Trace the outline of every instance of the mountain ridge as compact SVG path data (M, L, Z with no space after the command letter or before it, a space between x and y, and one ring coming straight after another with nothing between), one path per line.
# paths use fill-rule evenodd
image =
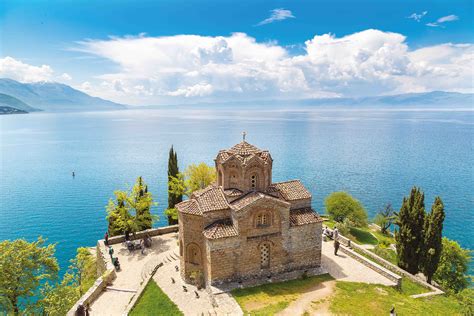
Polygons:
M48 112L89 111L112 110L126 109L126 105L121 104L95 97L89 95L64 84L52 82L21 83L12 79L4 78L0 78L0 92L13 97L27 104L31 107Z

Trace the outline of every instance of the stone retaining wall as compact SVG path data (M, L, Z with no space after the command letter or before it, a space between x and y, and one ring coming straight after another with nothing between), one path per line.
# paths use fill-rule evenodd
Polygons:
M416 276L404 270L388 261L384 259L372 252L360 246L355 243L352 243L352 248L370 257L376 261L381 265L386 268L396 273L408 278L412 281L421 285L422 286L431 290L431 292L416 295L412 295L412 297L422 297L426 296L444 294L444 292L438 288L430 284Z
M178 232L178 225L170 225L172 226L168 226L159 228L154 228L137 232L134 237L132 234L130 236L131 240L136 240L141 239L148 235L148 236L152 237L165 234L176 232ZM117 244L120 243L125 242L125 235L120 235L118 236L110 237L108 241L109 245ZM99 241L103 241L103 238L102 240Z
M406 271L386 260L377 255L373 252L366 249L354 242L352 242L347 238L339 234L339 239L342 244L355 250L360 253L366 255L374 260L380 265L386 269L390 270L390 271L408 278L412 281L421 285L422 286L431 290L431 292L413 295L410 297L416 298L444 294L442 290L430 284L416 276ZM333 231L328 228L331 232Z
M385 268L374 262L366 258L352 250L344 246L341 246L340 249L342 252L348 255L357 261L363 264L373 270L382 275L391 281L395 283L397 288L401 290L402 277Z

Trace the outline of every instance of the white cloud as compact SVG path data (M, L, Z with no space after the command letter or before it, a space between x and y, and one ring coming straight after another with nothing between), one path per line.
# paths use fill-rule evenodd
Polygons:
M64 73L58 78L65 81L71 81L72 79L72 78L68 73Z
M236 33L229 36L210 37L193 35L182 35L163 37L131 36L79 42L75 49L94 56L106 59L114 64L116 71L91 78L75 87L89 94L129 104L159 104L204 101L208 102L271 99L288 99L344 96L348 97L442 90L448 91L473 92L474 44L454 44L448 43L411 50L407 45L405 35L370 29L341 37L330 34L316 35L304 43L304 52L297 55L291 55L284 47L272 42L257 42L254 38L242 33ZM70 74L55 75L49 65L33 66L10 57L0 58L0 77L7 77L24 82L51 80L56 77L67 82L70 78Z
M152 104L186 102L198 99L202 101L218 101L345 96L361 96L439 90L473 92L472 75L474 44L459 45L445 44L410 50L402 34L370 29L338 38L332 34L317 35L305 42L305 53L291 57L285 48L274 43L257 42L254 38L242 33L236 33L229 36L208 37L193 35L181 35L165 37L148 37L144 36L111 38L106 40L90 40L79 43L78 50L112 61L118 66L118 72L100 75L96 84L88 84L83 89L92 94L130 104Z
M169 92L168 95L173 96L183 96L187 98L192 97L198 96L202 97L203 96L209 95L211 94L213 90L212 85L203 83L205 84L197 84L193 86L181 88L176 90L176 91Z
M440 23L450 22L454 21L459 20L458 16L454 15L447 15L449 16L445 16L438 19L437 22Z
M418 22L420 22L423 17L429 12L427 11L423 11L422 13L416 14L418 13L413 13L409 16L406 18L412 19Z
M258 23L257 26L259 26L272 23L277 21L281 21L290 18L295 18L291 11L283 8L278 8L270 11L270 17Z
M7 56L8 57L0 58L0 77L4 77L16 80L22 82L27 82L48 81L52 80L53 72L52 68L47 65L35 66L24 63L11 57Z
M455 15L447 15L449 16L445 16L438 18L436 22L431 22L426 24L427 26L434 27L442 27L442 24L447 22L451 22L459 20L459 17Z

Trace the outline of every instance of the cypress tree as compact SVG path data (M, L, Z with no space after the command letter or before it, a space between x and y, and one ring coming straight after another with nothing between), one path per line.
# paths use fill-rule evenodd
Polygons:
M183 197L182 194L178 195L170 192L171 189L170 184L172 178L178 177L179 171L178 163L177 154L174 149L172 145L169 152L168 169L168 210L175 210L175 205L182 201ZM168 221L169 225L177 224L177 219L173 219L172 215L168 215Z
M413 274L417 273L423 261L422 257L424 248L424 234L423 234L425 215L424 200L424 194L419 188L413 187L409 197L404 199L396 223L399 228L395 234L398 266Z
M445 218L444 205L440 197L436 197L431 209L431 213L426 217L424 231L425 236L424 241L425 250L424 253L423 272L427 278L427 282L431 284L432 278L437 269L440 259L442 248L442 235L443 223Z

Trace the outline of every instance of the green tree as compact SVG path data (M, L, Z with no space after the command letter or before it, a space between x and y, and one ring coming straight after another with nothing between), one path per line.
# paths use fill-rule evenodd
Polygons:
M31 298L39 294L39 285L44 282L55 280L59 269L57 261L54 256L55 250L55 244L45 245L45 240L39 237L37 241L29 242L23 239L18 239L13 241L7 240L0 242L0 293L2 308L16 315L35 304Z
M361 227L367 225L367 213L360 201L354 198L349 194L345 192L333 192L325 199L325 203L326 211L330 216L334 220L341 223L345 221L346 219L350 222L352 226L356 226Z
M127 201L128 197L126 192L117 190L114 193L116 200L110 199L106 207L107 213L108 227L108 231L110 236L114 236L124 234L125 230L126 231L132 232L138 229L129 210Z
M451 292L458 293L469 286L469 278L468 271L469 263L471 259L470 250L464 249L455 241L442 237L442 248L441 255L437 269L432 279L439 284L443 289Z
M81 296L80 292L80 288L78 285L76 276L74 274L66 273L60 283L58 283L53 286L47 283L41 288L41 293L42 299L37 304L44 314L50 316L61 316L66 315L69 310Z
M129 209L134 212L134 218L137 227L137 231L139 231L152 228L153 221L154 219L151 213L151 207L156 204L153 201L152 193L148 192L148 187L143 181L142 177L138 177L136 183L132 189L131 193L127 200L129 205Z
M172 177L169 183L170 188L170 192L177 195L182 194L189 196L195 191L202 189L215 182L216 178L216 172L214 167L209 166L202 162L199 165L193 164L187 167L184 173L185 174L179 173L176 177Z
M456 296L458 300L463 308L463 315L470 316L474 315L474 289L472 288L465 288L465 289L458 293Z
M75 258L71 260L71 264L69 267L71 275L75 276L77 281L77 285L79 292L80 297L92 286L96 279L96 261L94 257L88 249L83 247L79 247L77 251Z
M111 199L106 207L107 215L109 236L114 236L123 234L127 231L131 233L151 228L153 221L158 217L151 214L151 207L157 204L153 202L152 194L148 191L148 187L140 176L129 194L124 191L115 191L114 194L116 198L115 201Z
M374 223L380 226L380 230L382 234L388 234L388 230L390 227L394 222L396 218L396 216L391 204L389 202L383 209L378 212L374 219Z
M431 209L431 213L426 216L424 226L424 239L423 272L427 279L427 282L431 284L432 277L438 266L442 250L442 235L443 223L445 218L444 205L440 197L436 197Z
M214 167L208 165L202 162L197 165L196 164L192 164L186 168L185 173L187 193L188 197L193 192L202 189L215 182L216 178L216 171Z
M424 194L419 188L413 187L408 198L404 198L396 223L398 225L398 229L395 233L398 266L413 274L417 273L423 261L423 257L424 242L423 233L425 216L424 199Z
M177 154L174 150L173 145L170 149L168 163L168 207L165 213L168 217L168 221L169 225L177 224L178 220L177 216L177 212L175 208L175 205L182 201L183 197L183 193L182 192L175 194L172 188L172 184L171 183L173 178L177 178L179 173Z

